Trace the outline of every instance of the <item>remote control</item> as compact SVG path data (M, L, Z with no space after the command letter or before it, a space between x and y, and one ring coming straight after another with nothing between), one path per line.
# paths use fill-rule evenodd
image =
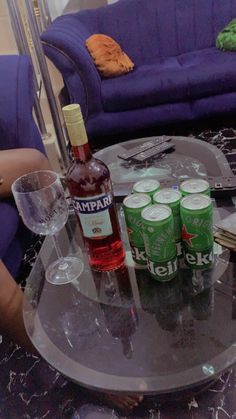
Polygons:
M152 157L162 153L170 149L175 147L175 144L166 142L155 146L136 155L132 158L133 161L138 162L143 162L146 160L147 160Z
M128 160L132 158L134 156L142 152L165 142L170 141L170 139L166 139L166 137L162 137L152 140L148 141L144 143L143 144L132 148L126 152L118 155L118 157L124 160Z

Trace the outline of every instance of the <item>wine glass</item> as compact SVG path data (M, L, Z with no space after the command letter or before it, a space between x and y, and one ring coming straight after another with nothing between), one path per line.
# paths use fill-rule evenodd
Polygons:
M32 172L24 175L15 180L12 186L12 192L19 212L25 225L32 231L37 234L49 235L53 238L58 257L56 261L49 265L46 271L46 277L47 281L55 285L65 284L70 282L77 278L82 272L84 267L83 263L79 258L73 257L63 257L57 239L56 233L59 232L66 223L68 218L68 205L65 197L64 190L59 177L57 173L49 170L42 170L40 171Z

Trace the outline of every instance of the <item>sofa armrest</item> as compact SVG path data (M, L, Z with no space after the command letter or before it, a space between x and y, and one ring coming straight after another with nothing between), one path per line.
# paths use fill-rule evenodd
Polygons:
M41 136L33 118L32 111L34 100L33 75L31 62L28 56L20 55L2 55L0 58L0 125L1 132L0 141L0 149L27 148L36 148L44 153L44 148Z
M101 78L98 72L91 56L86 48L85 41L93 32L85 27L73 14L68 14L57 18L41 36L43 46L45 53L61 73L69 94L70 102L78 102L81 106L85 121L87 116L101 111L102 107L101 98Z

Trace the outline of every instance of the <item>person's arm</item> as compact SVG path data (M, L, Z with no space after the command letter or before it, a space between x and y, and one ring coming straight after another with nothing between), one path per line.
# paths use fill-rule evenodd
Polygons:
M39 170L51 169L49 162L43 153L35 149L27 148L20 148L22 149L0 150L0 178L2 178L2 183L0 186L0 198L2 197L11 195L11 186L14 181L19 177L27 173Z
M23 293L21 289L10 274L6 268L2 261L0 261L0 333L4 333L8 335L11 339L21 346L22 346L28 351L33 353L37 355L37 352L30 340L27 334L24 326L23 317Z

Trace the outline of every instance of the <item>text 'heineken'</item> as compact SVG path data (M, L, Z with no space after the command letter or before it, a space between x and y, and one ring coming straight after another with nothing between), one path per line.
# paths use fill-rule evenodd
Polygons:
M147 207L141 212L142 220L143 236L147 261L148 269L152 276L159 281L168 281L175 277L178 269L177 263L176 248L174 237L174 221L172 211L168 206L155 204Z
M155 179L148 179L148 178L137 182L133 185L133 189L132 192L135 193L144 193L148 195L152 198L155 192L159 190L160 188L160 182Z
M125 198L123 202L123 206L127 228L129 240L132 256L135 262L139 264L146 265L146 257L143 238L142 235L142 224L141 213L144 208L151 204L151 197L145 194L133 194L129 195Z
M180 190L183 196L185 196L191 194L200 194L198 193L204 194L210 196L210 187L209 183L206 180L199 178L195 179L189 179L181 183L180 188Z
M182 223L182 238L184 246L185 261L187 265L195 269L205 269L211 266L213 259L213 208L211 200L208 196L201 194L192 194L194 195L189 195L182 198L180 206L180 211Z

